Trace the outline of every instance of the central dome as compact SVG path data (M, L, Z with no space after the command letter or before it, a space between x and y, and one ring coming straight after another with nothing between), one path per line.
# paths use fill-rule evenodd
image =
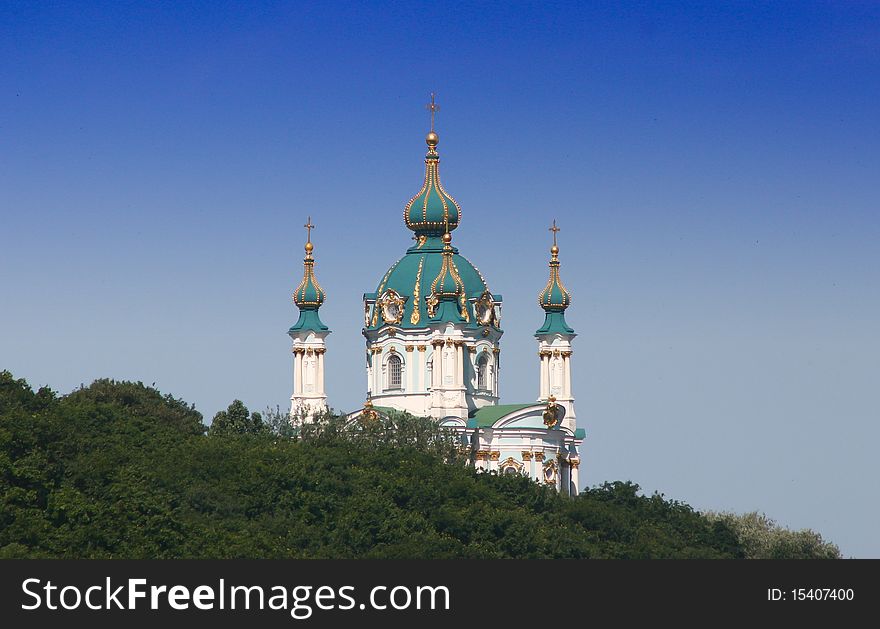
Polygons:
M441 239L436 237L428 237L414 246L384 274L378 285L375 293L365 295L367 302L376 302L366 313L366 329L377 329L388 323L378 302L384 295L394 293L403 300L401 317L394 325L406 328L424 327L438 320L430 316L427 298L431 295L431 284L440 273L443 263L443 245ZM488 285L478 269L456 249L452 248L451 263L463 286L462 296L465 302L462 306L467 314L466 323L474 327L479 327L473 303L488 291ZM501 296L492 296L497 303Z

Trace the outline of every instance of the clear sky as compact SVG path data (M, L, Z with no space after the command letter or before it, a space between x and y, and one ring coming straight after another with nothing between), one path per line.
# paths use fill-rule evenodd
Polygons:
M255 410L289 403L292 375L287 329L297 318L290 296L302 274L303 223L312 215L318 278L329 295L321 316L330 327L327 386L332 406L352 411L365 397L361 298L411 243L401 209L421 185L429 91L438 92L441 177L464 211L455 242L504 298L502 402L526 402L537 396L538 370L534 331L543 320L535 298L546 280L551 219L559 221L563 279L575 298L566 318L578 332L573 363L579 422L587 431L581 475L589 485L626 478L702 509L764 511L784 525L817 529L849 555L880 557L880 404L880 218L880 4L874 2L596 3L214 3L0 3L0 368L63 392L99 377L139 380L194 403L207 419L238 397Z

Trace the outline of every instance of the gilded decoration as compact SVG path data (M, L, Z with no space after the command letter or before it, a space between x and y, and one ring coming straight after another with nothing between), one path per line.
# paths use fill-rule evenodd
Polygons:
M380 298L381 312L384 322L388 324L398 324L403 317L404 307L407 297L403 297L397 293L394 289L388 289Z
M378 413L374 408L371 399L368 398L365 402L360 417L358 418L361 425L368 425L376 422L379 418Z
M559 415L559 406L556 402L555 396L550 395L548 399L547 405L542 415L544 424L549 428L554 428L558 425L560 420Z
M543 461L545 457L544 452L540 451L538 451L534 453L534 457L536 461Z
M543 465L543 479L546 484L556 484L558 475L558 462L554 459L552 459Z
M522 451L522 457L524 461L531 461L532 459L532 452L530 451Z
M417 271L413 293L413 307L410 319L410 323L414 325L418 324L420 320L419 303L421 277L425 256L421 257ZM420 247L424 242L425 236L420 237Z
M495 325L495 312L494 301L490 292L486 289L474 305L475 314L477 323L484 326Z
M491 453L490 451L490 460L493 461L498 461L500 457L500 452L496 451L492 451Z
M388 271L380 284L377 294L381 294L390 276L399 263L398 260ZM380 308L377 306L373 310L372 326L376 326L377 324L379 312Z
M511 457L509 457L499 464L499 469L505 474L521 474L524 472L525 468L524 464Z

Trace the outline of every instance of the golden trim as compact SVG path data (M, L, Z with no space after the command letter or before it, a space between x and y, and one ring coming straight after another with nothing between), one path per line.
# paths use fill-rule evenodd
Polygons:
M532 452L530 451L522 451L521 453L524 461L531 461L532 459Z
M410 319L410 323L414 325L418 324L420 320L420 311L419 313L420 305L419 301L420 295L420 283L423 266L426 257L423 255L420 260L412 296L413 304L413 308ZM419 247L421 247L424 241L420 239Z
M377 296L381 296L384 288L390 276L400 261L399 259L388 271L384 277L377 291ZM373 310L373 317L371 327L375 327L377 324L379 311L380 307L379 308L378 297Z

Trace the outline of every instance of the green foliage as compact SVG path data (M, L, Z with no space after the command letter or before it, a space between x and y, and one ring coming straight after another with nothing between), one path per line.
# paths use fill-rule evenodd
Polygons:
M711 521L724 524L734 532L747 558L758 559L840 559L841 555L839 548L832 543L824 540L820 534L808 529L793 531L779 525L764 514L752 512L739 515L727 512L719 513L710 512L705 515Z
M241 401L236 399L229 406L226 411L221 411L215 414L208 432L209 436L217 436L235 434L259 434L268 430L263 423L261 414L256 412L250 414L248 409Z
M209 437L195 408L142 384L101 380L61 398L45 388L35 392L24 381L0 372L0 557L167 558L408 558L742 557L746 553L728 522L707 519L683 504L639 495L637 484L613 482L584 492L574 500L520 476L481 474L464 464L456 436L440 429L431 421L393 412L365 422L351 422L329 413L313 422L291 421L280 409L266 411L266 421L237 402L217 415Z

